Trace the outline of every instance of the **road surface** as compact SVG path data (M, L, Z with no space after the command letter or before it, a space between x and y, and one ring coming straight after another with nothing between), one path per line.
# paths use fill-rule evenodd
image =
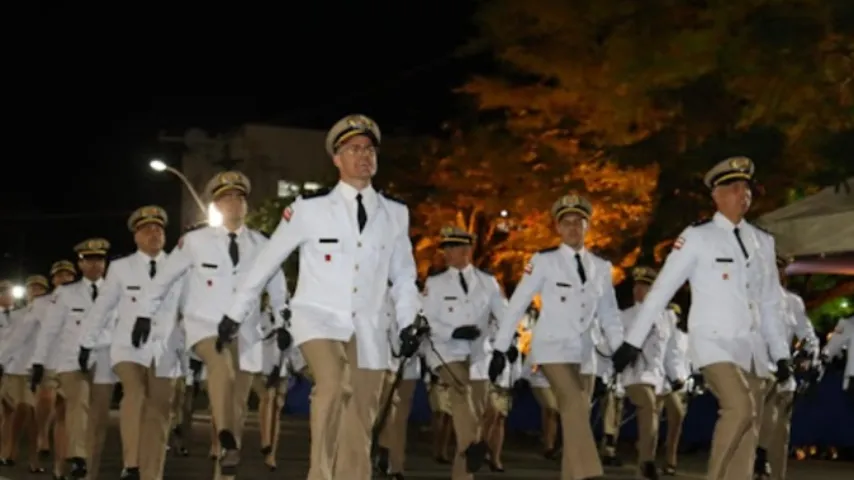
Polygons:
M298 480L307 476L309 443L307 419L288 417L283 419L282 436L277 457L279 468L275 473L264 468L260 447L257 421L253 415L248 422L240 478L253 480L274 479ZM536 447L536 440L522 436L515 436L508 439L504 455L505 473L490 473L486 467L475 478L482 479L525 480L558 478L558 462L543 459ZM209 428L207 417L198 414L195 422L190 457L168 456L164 480L207 480L212 478L213 464L208 458ZM409 449L407 479L449 479L448 466L436 464L430 457L429 431L413 429ZM812 461L800 462L792 461L788 480L834 480L849 479L854 466L850 463ZM116 412L114 411L105 449L100 480L111 480L119 478L122 466ZM681 457L680 474L676 479L701 479L707 456L700 454ZM44 480L51 477L44 475L31 475L20 462L16 467L0 467L0 480ZM607 479L633 479L634 468L629 467L606 469ZM26 459L23 451L18 460ZM626 458L631 454L627 445Z

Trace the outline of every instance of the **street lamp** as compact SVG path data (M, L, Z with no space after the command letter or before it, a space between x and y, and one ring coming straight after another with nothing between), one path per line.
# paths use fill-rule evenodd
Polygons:
M11 290L12 295L15 300L19 300L23 299L26 294L26 289L24 286L20 285L14 285Z
M168 165L160 159L152 159L149 164L150 168L157 172L167 171L175 175L182 181L189 191L202 214L207 216L208 223L212 226L217 226L222 224L222 216L215 208L212 203L206 208L198 193L185 175L178 170Z

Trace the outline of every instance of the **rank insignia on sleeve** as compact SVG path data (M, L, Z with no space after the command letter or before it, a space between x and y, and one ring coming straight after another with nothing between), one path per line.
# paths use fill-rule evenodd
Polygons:
M178 241L177 244L178 249L181 249L183 246L184 236L181 236Z
M533 270L533 264L530 262L528 262L525 267L524 270L525 274L529 274L528 275L532 274Z
M291 219L293 214L293 210L291 206L288 206L283 210L282 217L286 222L290 222Z
M681 249L685 242L685 241L684 237L679 236L675 242L674 241L673 249L677 250Z

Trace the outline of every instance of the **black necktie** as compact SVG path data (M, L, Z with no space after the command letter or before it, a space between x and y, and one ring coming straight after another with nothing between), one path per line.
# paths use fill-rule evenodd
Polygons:
M468 286L462 271L460 271L459 274L459 278L460 284L465 294L468 294Z
M362 232L367 221L367 215L366 210L362 202L362 198L363 198L361 193L356 195L357 207L357 219L360 233Z
M92 292L91 293L91 297L93 302L97 299L98 293L98 287L97 285L93 283L91 287Z
M150 260L149 265L149 274L150 278L154 278L155 275L157 270L156 265L156 261L154 260Z
M229 255L231 259L233 266L237 266L239 259L239 254L238 245L236 241L236 233L231 232L228 235L230 239L229 246L228 251L229 249Z
M742 252L746 260L749 256L748 253L742 241L739 228L736 227L734 230L734 233L739 245Z
M577 271L580 278L582 282L582 284L585 284L587 280L586 273L583 266L579 252L575 254L575 258L577 265Z

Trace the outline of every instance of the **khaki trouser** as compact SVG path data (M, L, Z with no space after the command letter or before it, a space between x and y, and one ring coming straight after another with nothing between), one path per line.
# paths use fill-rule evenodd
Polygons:
M673 467L677 467L678 457L678 449L681 436L683 422L686 415L685 393L681 391L676 391L658 397L657 402L658 416L664 408L667 421L667 431L665 445L665 459L666 465Z
M270 452L265 460L268 466L275 466L275 459L280 433L280 418L281 410L285 403L287 384L287 377L280 378L277 387L267 388L268 376L263 374L255 374L252 381L252 390L259 399L259 425L262 449L269 448Z
M207 371L207 389L213 422L218 432L229 431L234 435L239 448L241 441L246 415L247 404L253 374L240 371L239 364L239 359L236 340L231 342L220 353L216 349L216 337L209 337L200 341L193 346L194 352L203 362ZM227 479L236 477L228 476L221 476L219 465L215 466L215 478Z
M416 380L405 380L401 379L392 401L392 408L389 413L389 417L384 425L379 437L379 445L389 451L389 468L391 473L404 473L408 421L411 410L411 406L417 382ZM394 381L396 372L387 372L383 396L381 397L383 402L387 399Z
M654 461L657 447L659 419L655 391L653 385L641 384L633 384L625 387L626 393L629 399L636 407L636 418L638 426L638 440L637 447L639 468L646 462Z
M101 461L101 456L108 426L110 405L114 388L112 384L92 384L93 372L85 373L77 371L58 373L58 380L66 398L67 458L77 457L86 459L88 472L87 480L97 480Z
M487 380L470 380L472 400L476 417L481 420L484 418L486 407L488 403L491 389L491 383Z
M367 370L358 368L357 340L353 337L347 342L324 339L311 340L300 345L300 349L315 380L310 399L311 456L308 480L337 480L345 478L355 480L366 480L370 478L372 468L370 456L371 430L377 413L385 370Z
M126 468L139 467L141 480L158 480L162 478L169 433L171 409L176 379L170 378L158 378L153 364L149 368L133 362L121 362L112 367L123 387L123 394L120 406L120 429L124 464Z
M171 408L170 421L170 426L173 430L180 427L182 438L182 446L186 448L186 443L189 439L191 435L193 417L194 397L194 387L191 385L187 385L183 379L179 378L176 382Z
M603 475L603 469L598 454L590 423L590 400L593 388L594 376L580 374L580 364L542 364L541 368L556 396L561 420L563 443L561 474L561 480L576 480Z
M794 396L793 392L773 391L764 406L758 444L767 451L767 456L771 469L771 480L781 480L786 478L789 440L790 439L791 419Z
M616 448L622 424L624 402L622 397L618 397L614 391L609 389L603 397L601 406L602 410L603 428L602 451L603 456L614 457L616 454Z
M439 376L442 382L449 385L448 392L451 405L452 421L456 438L456 453L452 467L452 480L470 480L474 478L472 474L467 472L465 450L473 443L481 441L481 425L482 417L477 416L477 408L473 399L470 377L470 365L468 361L448 363L438 369ZM481 408L485 408L485 399Z
M719 417L714 429L707 476L707 480L731 480L748 479L752 477L755 452L758 441L759 424L762 417L763 404L767 381L751 373L743 371L738 365L726 361L706 366L701 370L707 385L719 402Z

